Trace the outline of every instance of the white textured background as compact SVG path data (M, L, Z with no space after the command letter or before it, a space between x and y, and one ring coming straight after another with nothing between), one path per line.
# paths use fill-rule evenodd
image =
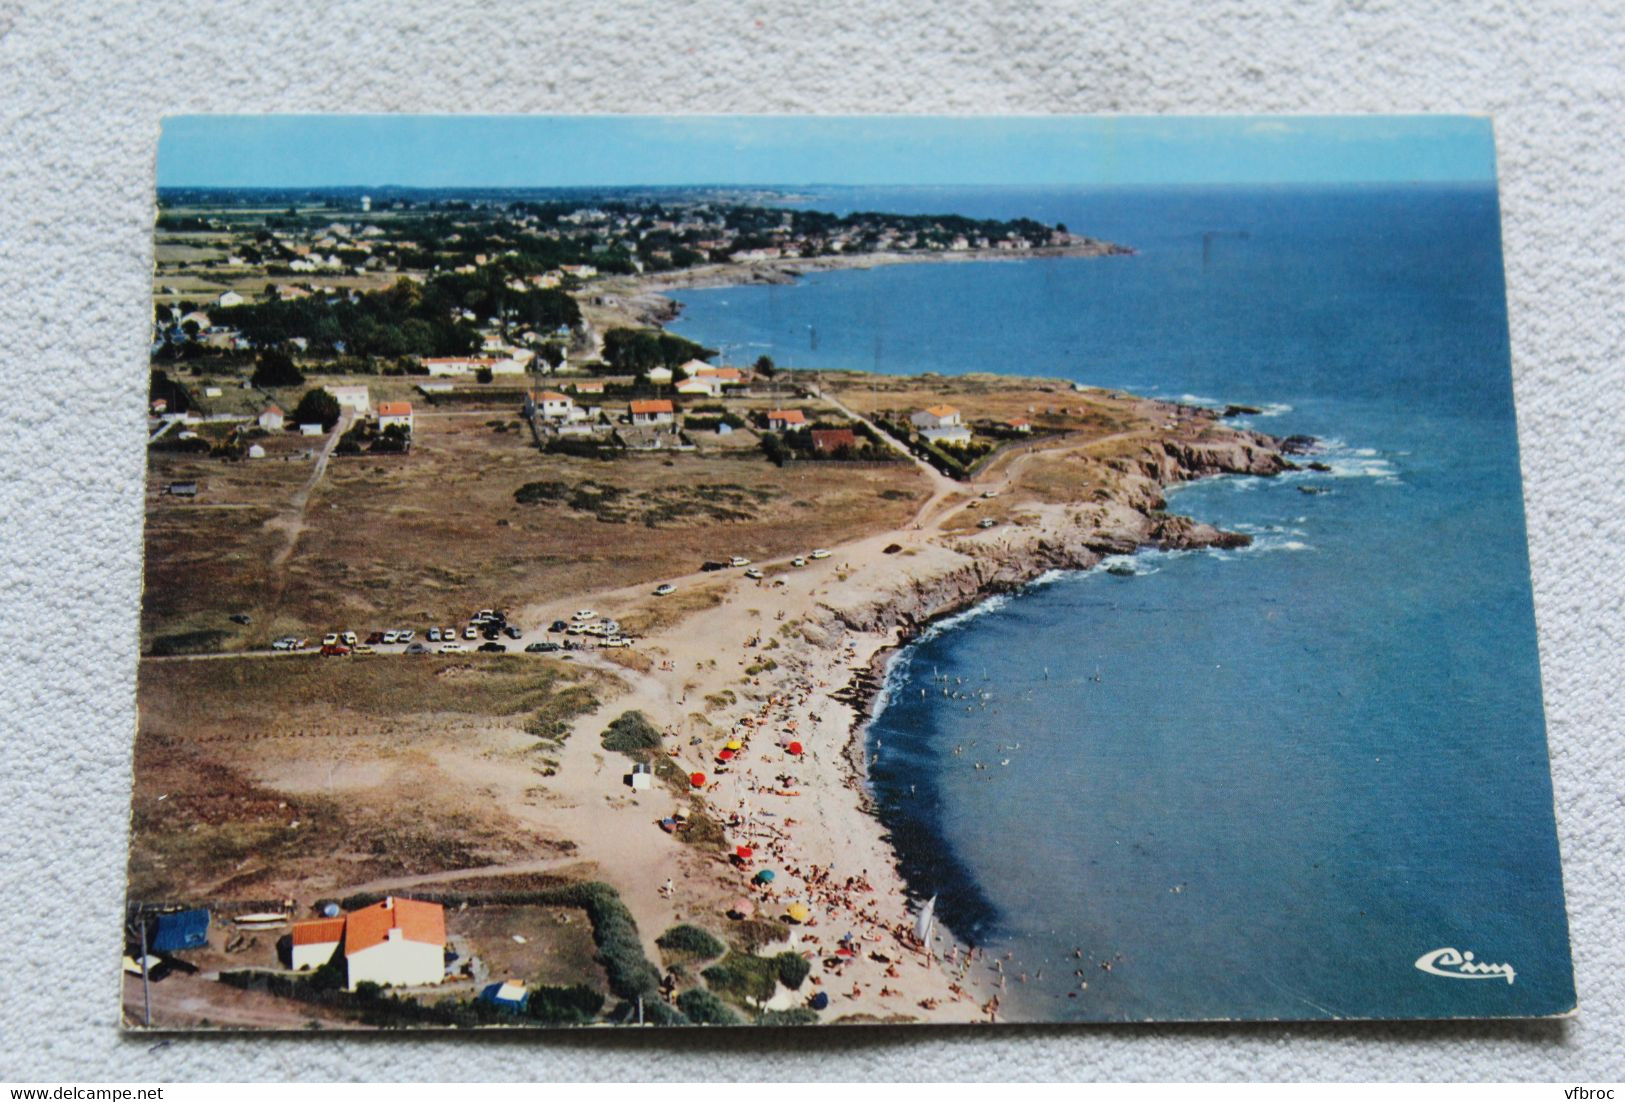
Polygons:
M880 3L496 3L355 2L0 3L0 722L5 754L0 780L0 1079L681 1077L1539 1078L1571 1081L1625 1076L1625 916L1622 912L1621 651L1622 259L1625 254L1625 14L1617 0L1568 4L1249 3ZM1317 112L1456 111L1494 114L1499 142L1515 368L1538 618L1581 1015L1571 1023L966 1029L364 1038L179 1038L167 1049L119 1036L115 1000L133 706L154 151L163 114L291 110L398 112ZM34 627L76 624L41 648Z

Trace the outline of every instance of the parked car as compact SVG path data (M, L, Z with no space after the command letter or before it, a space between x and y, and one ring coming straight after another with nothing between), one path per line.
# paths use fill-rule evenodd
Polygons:
M348 656L351 652L349 648L341 644L324 644L320 652L322 656Z
M807 559L798 556L791 561L791 566L798 568L803 567L807 565Z
M488 642L481 645L477 650L482 653L507 653L507 647L501 643L493 642Z
M465 648L459 643L451 642L440 647L438 653L443 654L451 654L463 652Z
M369 645L363 644L357 646L352 649L352 654L357 656L366 655L372 655L376 653L373 647Z
M552 642L540 641L528 645L524 648L526 653L551 653L561 650L560 644Z
M404 653L411 655L421 655L429 653L429 648L423 643L419 642L415 642L408 645Z
M669 583L658 585L654 591L654 595L663 597L671 594L675 592L675 586Z
M471 624L463 631L463 638L467 640L475 640L478 636L478 630L475 626Z
M397 642L410 643L415 638L415 629L408 629L400 632L397 637Z
M753 567L745 571L745 576L755 580L759 580L763 578L763 572L759 569Z
M998 495L998 491L990 489L982 493L981 497L985 499L995 499Z
M458 635L457 630L452 627L441 628L441 637L442 641L451 641L457 639Z
M591 620L597 616L596 611L589 609L579 610L573 614L573 619L580 621L586 621Z
M728 565L735 568L748 566L752 563L750 559L743 556L734 555L730 558Z
M821 560L830 557L830 551L826 549L821 548L813 550L810 554L810 558L814 560Z
M278 651L289 651L298 649L304 645L304 641L292 636L288 636L275 640L271 645L272 649Z
M521 638L523 633L518 628L511 626L505 626L502 630L505 635L511 639L517 640Z
M439 628L432 628L428 630L427 639L430 642L439 642L441 638L441 633Z
M997 523L994 518L988 517L978 522L978 527L984 529L993 528Z
M604 647L615 648L631 647L631 640L624 637L617 636L603 640L600 645Z
M341 634L341 641L347 646L354 648L357 644L357 635L352 631L346 631Z
M234 613L229 616L230 620L241 625L248 625L252 623L252 618L249 614L243 613Z
M386 641L384 632L374 631L366 638L365 643L369 645L374 645L382 643Z
M340 636L336 633L327 633L322 640L322 646L327 647L340 643Z
M725 562L715 561L705 561L700 568L702 572L711 572L723 570L728 568L729 564Z
M400 641L400 633L393 630L383 632L381 639L382 643L388 645L394 644Z

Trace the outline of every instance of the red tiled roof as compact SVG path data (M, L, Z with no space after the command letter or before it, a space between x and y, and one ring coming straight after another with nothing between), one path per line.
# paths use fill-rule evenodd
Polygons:
M404 401L383 401L378 404L378 413L380 417L399 416L410 416L412 412L412 406L410 402Z
M387 941L390 929L399 929L402 940L441 945L445 943L444 909L441 904L391 897L374 905L350 912L345 917L345 955L350 956Z
M789 410L773 410L769 412L768 417L769 421L779 420L791 424L800 424L805 423L806 419L802 411L797 409Z
M632 414L668 413L675 412L671 400L657 399L659 400L636 400L629 403Z
M572 401L569 397L557 391L545 391L538 396L538 400L546 402Z
M346 919L342 917L295 922L292 926L292 944L296 946L337 943L341 939L345 931Z
M925 412L937 418L944 418L952 416L958 412L956 408L948 405L938 405L925 408Z

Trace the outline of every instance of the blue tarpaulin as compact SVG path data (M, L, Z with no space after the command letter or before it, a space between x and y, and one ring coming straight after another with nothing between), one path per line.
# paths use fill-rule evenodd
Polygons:
M205 907L154 916L149 927L149 949L156 952L166 952L202 948L206 946L211 913Z

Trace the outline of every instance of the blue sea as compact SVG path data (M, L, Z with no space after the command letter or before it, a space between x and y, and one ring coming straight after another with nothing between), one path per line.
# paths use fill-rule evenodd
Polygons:
M914 894L939 897L937 916L955 937L1004 959L1006 1017L1064 1020L1541 1015L1566 1011L1574 1001L1542 708L1510 377L1497 197L1490 188L1417 187L1396 189L830 190L811 200L818 208L1032 217L1134 247L1134 257L917 265L814 274L793 285L686 291L675 331L745 361L765 352L784 365L900 373L989 371L1050 376L1200 403L1243 403L1265 411L1241 423L1322 439L1330 471L1204 481L1174 490L1169 508L1256 537L1247 551L1140 554L1132 578L1096 571L1056 576L939 625L898 655L882 711L868 731L873 791ZM1415 967L1422 954L1448 946L1515 969L1516 981L1440 977Z

